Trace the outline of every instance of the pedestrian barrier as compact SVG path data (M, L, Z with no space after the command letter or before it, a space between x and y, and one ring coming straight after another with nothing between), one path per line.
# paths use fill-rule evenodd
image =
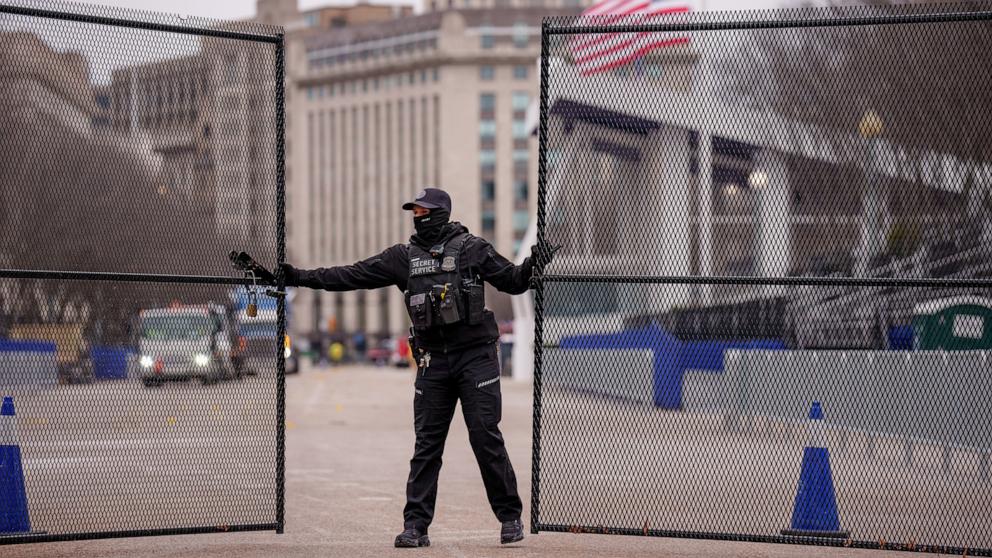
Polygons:
M990 300L992 275L986 247L992 244L992 91L986 85L992 65L992 1L952 5L909 3L758 11L696 12L691 4L666 3L664 10L623 14L617 3L601 2L581 16L545 19L542 32L537 220L527 237L561 247L550 261L537 260L533 299L534 393L531 514L533 531L702 538L992 556L992 492L990 482L992 374L987 348L992 326L987 304L958 304L946 312L922 312L937 302ZM807 429L824 437L811 443Z
M90 352L90 356L93 364L94 377L97 379L127 379L128 375L128 357L129 351L123 347L93 347Z
M0 386L25 386L50 387L58 384L58 365L56 357L56 348L54 343L37 341L16 341L0 339Z
M782 341L761 339L732 341L703 340L695 341L682 341L654 323L641 327L608 334L578 335L561 338L559 345L560 349L574 350L581 349L612 350L649 350L653 359L652 376L652 400L656 406L667 409L683 409L683 385L687 371L706 371L717 374L723 371L725 352L729 350L768 350L785 349ZM604 373L602 378L607 382L615 375ZM596 390L591 384L588 389Z
M734 351L728 353L725 375L727 405L723 411L732 417L771 417L788 421L803 413L810 397L817 397L830 407L830 426L861 432L897 437L907 441L930 441L948 448L987 450L992 448L992 430L982 427L992 415L992 376L986 373L992 364L989 351Z
M0 424L0 545L100 538L249 531L282 531L284 524L285 436L286 296L262 297L267 316L249 316L244 304L247 279L228 257L243 250L268 270L285 261L285 54L283 29L252 21L226 21L54 0L0 0L0 303L0 394L16 398L19 413L16 443L10 446L12 431ZM285 294L279 279L265 277L256 288ZM4 403L3 425L13 421L13 399Z

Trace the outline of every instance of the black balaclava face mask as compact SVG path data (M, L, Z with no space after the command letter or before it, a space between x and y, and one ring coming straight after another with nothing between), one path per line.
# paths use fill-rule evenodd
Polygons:
M414 217L414 224L417 236L426 242L431 243L437 242L441 238L444 227L449 222L450 212L442 208L432 209L428 214L420 217Z

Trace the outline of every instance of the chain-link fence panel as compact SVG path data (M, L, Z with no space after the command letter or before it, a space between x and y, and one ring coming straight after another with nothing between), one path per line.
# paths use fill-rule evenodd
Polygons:
M285 305L276 279L259 269L258 285L277 296L252 295L243 269L232 269L231 251L247 252L268 270L284 259L283 37L279 28L57 2L0 0L0 367L0 544L84 538L283 528L284 372L292 353L285 336Z
M577 18L548 18L543 27L538 240L562 247L551 262L541 262L536 299L533 530L651 535L992 554L992 522L989 518L992 372L992 145L988 112L992 37L992 4L872 6L703 14L672 2L639 6L604 1Z

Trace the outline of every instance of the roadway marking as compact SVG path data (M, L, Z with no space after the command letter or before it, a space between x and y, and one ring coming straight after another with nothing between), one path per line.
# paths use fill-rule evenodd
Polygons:
M326 383L319 383L316 388L312 391L305 404L306 409L310 409L319 402L323 395L324 390L326 387Z

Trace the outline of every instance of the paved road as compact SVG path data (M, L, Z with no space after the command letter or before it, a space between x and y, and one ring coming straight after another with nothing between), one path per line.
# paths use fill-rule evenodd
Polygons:
M310 557L450 556L455 557L640 557L689 556L786 557L798 555L836 557L907 557L915 554L781 545L635 537L541 533L509 548L498 545L498 524L489 510L462 419L458 418L452 428L441 477L437 515L431 534L434 546L426 550L392 549L392 538L401 527L404 485L412 445L412 379L409 371L354 367L316 370L307 368L287 381L287 527L284 535L263 532L52 543L2 547L4 557L73 556L77 558L141 556L182 557L205 555L238 558L283 556ZM126 390L144 403L117 414L117 429L127 429L131 412L152 407L158 430L132 432L136 440L174 431L172 444L205 444L191 423L212 418L232 428L244 419L258 420L244 395L265 394L264 380L248 379L259 383L204 388L196 384L165 387L165 392ZM504 381L504 431L525 502L529 502L531 405L530 386ZM111 446L107 451L61 455L34 455L34 467L47 463L60 472L103 454L128 461L121 447ZM269 472L266 462L254 467L251 453L242 453L245 463L239 465L238 484L260 491ZM116 491L98 483L93 492L113 495L139 493L146 497L164 497L151 478L131 487L117 483ZM110 403L99 386L86 386L88 396L61 396L70 405L82 405L88 400ZM23 414L28 430L52 425L26 404ZM191 480L208 495L219 490L208 478ZM217 450L248 452L256 441L248 440ZM55 508L34 521L58 521ZM84 490L61 502L88 498ZM148 502L134 508L136 514L145 513ZM168 408L157 408L155 401L170 401ZM124 483L138 483L136 478L126 475ZM264 515L269 509L252 510Z

